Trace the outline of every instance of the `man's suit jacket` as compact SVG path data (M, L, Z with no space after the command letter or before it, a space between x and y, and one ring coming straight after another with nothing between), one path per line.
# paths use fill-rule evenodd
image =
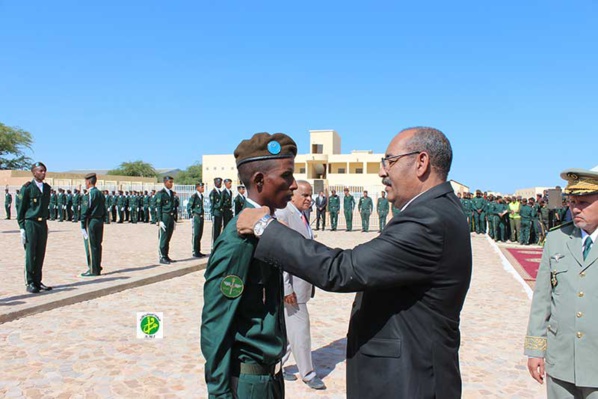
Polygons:
M585 261L582 255L582 238L580 229L568 223L549 233L544 248L535 286L529 320L527 336L525 342L525 355L532 357L545 357L546 371L552 377L584 387L598 387L598 363L595 358L598 353L598 256L598 245L594 243Z
M311 230L302 219L300 211L289 201L286 208L277 210L276 213L276 218L281 221L287 224L288 227L298 232L304 237L308 239L312 239L312 235ZM296 295L298 303L307 303L312 295L313 289L313 285L285 271L283 272L284 290L284 295L287 296L294 292Z
M420 195L390 222L378 237L351 250L332 249L312 240L306 240L299 234L279 223L271 223L261 237L254 256L309 281L324 290L343 292L357 292L349 325L347 349L347 398L461 398L461 384L458 351L460 343L459 321L461 311L471 278L472 255L469 229L459 201L449 183L443 183Z
M316 207L319 210L325 211L326 209L327 203L327 199L325 196L319 197L321 196L318 196L315 201Z

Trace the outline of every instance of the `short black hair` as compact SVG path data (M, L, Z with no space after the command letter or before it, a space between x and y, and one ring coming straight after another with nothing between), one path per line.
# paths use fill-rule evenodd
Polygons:
M279 159L267 159L264 160L249 162L241 164L238 168L238 172L239 178L245 187L249 190L253 187L251 179L254 174L259 172L266 173L273 169L277 167L279 163Z

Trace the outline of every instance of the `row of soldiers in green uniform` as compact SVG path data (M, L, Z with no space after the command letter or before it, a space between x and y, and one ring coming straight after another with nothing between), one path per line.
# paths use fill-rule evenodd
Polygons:
M323 205L321 207L319 201L316 201L316 206L324 210L321 214L322 222L322 230L325 230L326 220L325 211L327 208L329 215L331 227L331 231L336 231L337 227L341 201L340 197L336 194L336 190L332 189L330 196L322 201ZM374 209L372 198L368 196L368 191L364 191L362 196L357 203L358 211L360 215L362 224L362 232L368 232L370 219L372 213ZM346 231L352 231L353 213L355 206L355 199L349 192L348 188L344 188L343 205L343 211L346 223ZM386 224L390 208L390 204L386 197L386 193L382 190L381 197L377 199L376 209L379 220L379 231L382 231ZM316 221L316 230L319 230L320 220L319 216ZM393 209L393 216L397 213Z
M470 193L458 194L462 204L463 210L468 220L471 232L488 235L496 241L506 242L508 240L524 245L534 243L541 244L545 240L546 234L549 229L567 220L566 212L568 208L563 201L563 207L553 210L548 208L547 198L539 194L536 198L506 197L482 194L481 190L477 190L475 197Z

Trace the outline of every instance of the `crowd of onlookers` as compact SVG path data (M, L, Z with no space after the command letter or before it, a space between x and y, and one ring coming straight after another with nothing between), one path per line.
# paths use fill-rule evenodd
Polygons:
M517 242L522 245L537 244L542 245L549 230L554 227L571 220L567 200L563 198L561 206L550 209L548 205L548 198L546 194L537 194L535 198L523 198L519 196L495 196L491 194L487 194L477 190L475 194L470 193L458 194L462 204L463 210L470 226L470 231L479 234L487 234L496 241L507 242Z

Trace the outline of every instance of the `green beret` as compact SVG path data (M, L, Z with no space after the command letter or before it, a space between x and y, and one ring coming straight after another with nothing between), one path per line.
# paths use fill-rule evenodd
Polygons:
M252 138L248 140L243 140L237 147L234 152L237 168L245 163L272 159L293 158L297 155L297 145L293 139L283 133L276 133L272 135L265 133L255 133Z
M570 195L589 195L598 194L598 171L593 171L581 169L569 169L562 172L560 176L569 182L567 186L563 191L564 193Z

